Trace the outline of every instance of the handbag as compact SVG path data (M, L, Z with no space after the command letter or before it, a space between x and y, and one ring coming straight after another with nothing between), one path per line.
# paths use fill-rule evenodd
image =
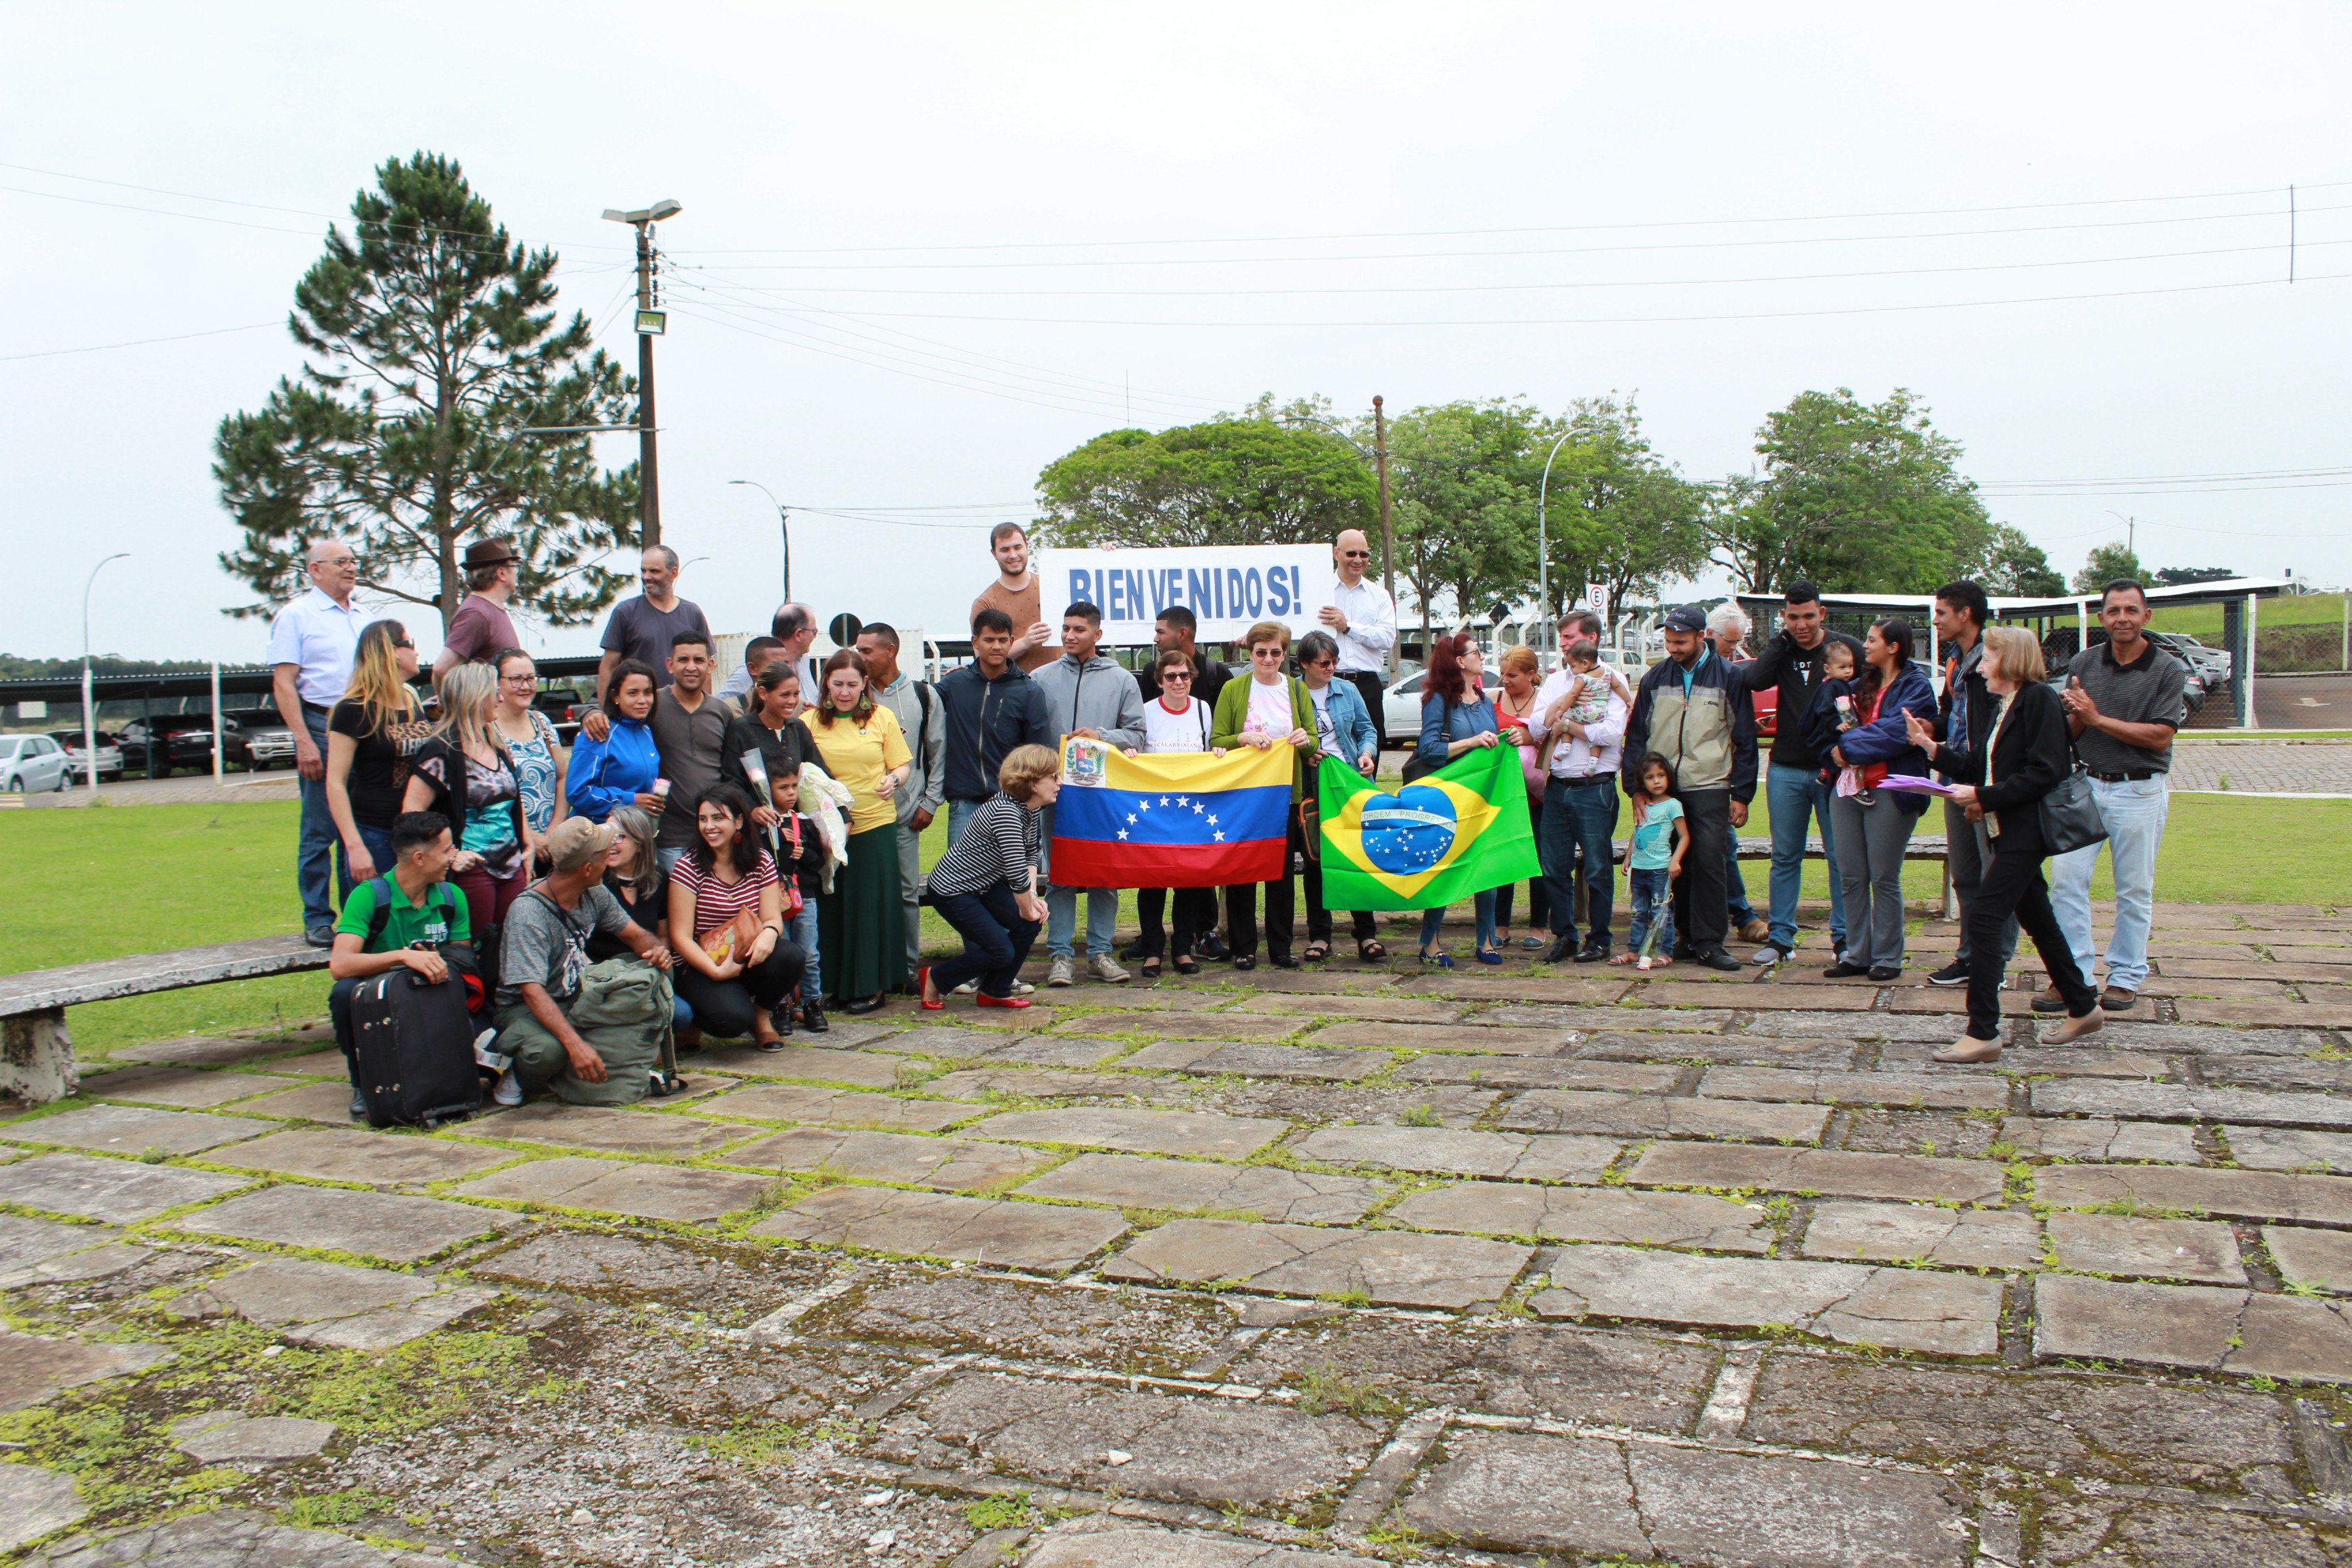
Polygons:
M748 952L762 925L755 910L745 910L720 925L697 934L696 942L714 963L725 963L740 952Z
M1435 772L1445 764L1447 759L1431 760L1423 756L1417 748L1407 759L1402 771L1402 784L1410 784ZM1456 705L1452 698L1440 699L1444 703L1450 721L1450 710ZM1441 725L1441 735L1444 734L1445 725Z
M2047 854L2063 855L2095 845L2109 837L2091 787L2092 780L2077 761L2067 778L2039 801L2039 822Z

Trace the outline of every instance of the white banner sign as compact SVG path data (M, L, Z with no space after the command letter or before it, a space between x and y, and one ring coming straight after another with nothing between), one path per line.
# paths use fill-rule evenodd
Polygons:
M1150 548L1103 550L1043 549L1034 555L1042 586L1041 615L1057 632L1064 609L1072 603L1090 602L1104 613L1104 643L1115 646L1149 646L1154 641L1154 625L1160 612L1173 605L1191 608L1198 621L1197 641L1204 644L1239 640L1257 621L1280 620L1297 637L1317 627L1317 612L1330 602L1334 574L1328 544Z

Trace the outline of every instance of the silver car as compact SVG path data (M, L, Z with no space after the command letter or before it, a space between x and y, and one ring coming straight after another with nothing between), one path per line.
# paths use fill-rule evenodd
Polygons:
M276 709L268 707L230 711L227 716L244 736L247 743L247 764L251 771L266 771L278 766L293 766L297 759L295 738Z
M0 790L19 794L44 791L62 793L71 787L73 774L69 761L63 748L47 734L0 736Z
M95 731L97 773L100 780L116 780L121 777L124 767L123 753L112 732L101 730ZM68 757L72 777L78 783L86 781L87 775L83 747L84 732L78 729L51 731L49 736L61 746Z
M1410 747L1416 743L1421 729L1425 671L1418 671L1402 677L1383 689L1381 720L1383 747ZM1491 700L1501 691L1498 674L1490 669L1484 676L1483 694Z

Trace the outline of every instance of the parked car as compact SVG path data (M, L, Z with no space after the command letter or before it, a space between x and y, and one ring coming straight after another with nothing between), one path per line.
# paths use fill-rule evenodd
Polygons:
M1777 735L1777 686L1756 690L1752 695L1759 740L1768 742ZM1944 675L1941 668L1931 665L1926 660L1915 658L1911 661L1913 668L1927 679L1931 689L1940 700L1944 685Z
M98 776L102 780L120 779L123 771L123 756L111 731L95 731ZM73 777L79 783L86 778L82 730L73 729L51 731L50 735L65 751L70 762Z
M2232 656L2228 650L2208 647L2189 635L2149 629L2145 634L2149 639L2182 658L2193 673L2200 677L2207 690L2226 684L2231 680L2233 665Z
M532 706L547 717L555 729L559 741L567 747L574 743L578 731L578 716L593 706L593 693L568 688L543 689L534 696Z
M63 792L70 787L74 776L63 747L48 735L0 735L0 789L20 794L42 791Z
M278 766L293 767L298 757L294 735L274 706L228 710L224 717L236 726L246 742L247 765L256 772L266 771Z
M1381 718L1383 748L1412 746L1419 737L1423 709L1422 695L1427 672L1420 670L1402 678L1383 689ZM1501 689L1498 674L1490 668L1484 676L1483 694L1490 700L1499 695Z
M154 776L166 777L177 767L209 772L213 759L213 716L207 712L155 716L152 721L152 737L159 748L152 770ZM151 734L149 720L133 720L117 733L127 772L149 773ZM236 721L223 717L223 763L247 763L249 754Z

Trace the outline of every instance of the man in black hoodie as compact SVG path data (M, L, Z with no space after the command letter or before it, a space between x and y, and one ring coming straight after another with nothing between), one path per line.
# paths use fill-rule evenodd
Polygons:
M971 626L975 662L949 671L935 687L942 707L946 738L944 759L950 846L953 844L972 814L998 791L998 772L1007 752L1023 744L1055 744L1042 689L1010 658L1014 635L1011 617L1001 609L984 608L976 613Z
M1821 763L1801 723L1820 683L1822 658L1833 644L1848 647L1861 668L1863 646L1852 637L1825 628L1818 587L1802 579L1787 585L1780 630L1739 672L1748 691L1777 688L1777 706L1766 781L1772 843L1768 938L1748 962L1760 965L1773 965L1789 957L1796 946L1796 914L1809 827L1819 823L1828 866L1832 957L1843 951L1845 924L1836 847L1828 828L1831 787L1820 780Z

